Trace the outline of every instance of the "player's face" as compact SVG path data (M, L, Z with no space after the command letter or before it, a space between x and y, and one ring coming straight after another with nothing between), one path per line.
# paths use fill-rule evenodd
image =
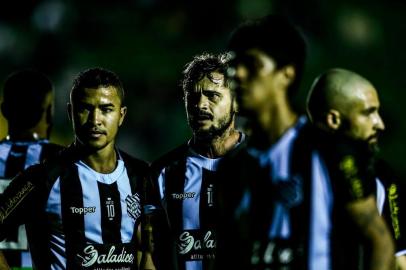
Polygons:
M364 141L371 145L376 145L378 141L378 136L380 132L384 130L385 127L383 122L379 113L379 107L380 105L378 96L376 90L370 85L366 85L364 86L358 86L359 90L353 101L344 114L346 123L344 133L352 139Z
M217 72L213 72L204 77L194 85L194 88L187 92L185 99L188 123L196 136L211 136L220 135L232 124L234 116L234 102L229 88L225 86L225 79L223 74Z
M255 49L250 49L246 51L238 54L232 62L229 70L228 75L232 77L234 81L233 86L235 89L240 110L242 114L247 114L258 112L265 110L275 102L275 90L279 82L278 70L276 68L276 64L274 60L261 50Z
M93 149L99 150L104 148L109 145L114 147L114 143L117 132L123 121L126 113L126 107L122 107L116 88L112 86L100 87L96 89L92 89L86 88L80 91L70 106L70 113L76 137L81 144Z

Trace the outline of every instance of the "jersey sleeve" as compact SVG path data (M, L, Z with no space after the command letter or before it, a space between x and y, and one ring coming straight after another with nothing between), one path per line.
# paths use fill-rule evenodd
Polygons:
M330 156L329 167L330 176L333 180L333 185L335 185L338 192L336 193L339 197L338 199L345 203L349 203L367 198L375 192L375 181L374 172L372 164L372 154L367 150L356 143L352 143L347 141L337 141L332 147L328 155Z
M406 186L404 182L399 181L398 177L389 166L385 162L381 161L377 163L377 177L383 184L385 188L385 200L382 214L391 232L396 245L396 256L406 255L406 210L403 208L406 202Z
M33 205L37 205L37 198L39 187L35 184L40 176L40 170L38 165L31 167L22 173L19 174L13 179L0 198L0 239L3 239L7 237L9 232L14 228L29 221L29 219L35 217L31 208Z

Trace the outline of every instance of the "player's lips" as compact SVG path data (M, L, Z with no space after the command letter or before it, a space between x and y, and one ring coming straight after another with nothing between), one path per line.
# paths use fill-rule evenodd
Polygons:
M374 134L370 136L369 136L367 140L369 143L376 143L378 142L379 134Z
M206 121L208 120L212 120L213 118L214 117L210 114L206 113L201 113L194 115L193 118L195 121L200 122Z
M101 130L88 130L84 132L88 135L88 136L93 138L97 138L101 137L101 136L106 134L107 133Z

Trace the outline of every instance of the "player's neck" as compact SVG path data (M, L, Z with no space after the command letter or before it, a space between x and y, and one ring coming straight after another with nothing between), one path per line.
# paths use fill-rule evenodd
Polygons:
M200 139L196 137L192 137L192 148L199 154L208 158L218 158L224 156L228 152L235 147L235 145L239 142L241 134L234 127L233 123L228 129L219 136L215 136L209 139Z
M7 139L13 141L34 141L42 139L47 139L47 135L46 132L42 132L42 130L38 130L35 128L23 130L19 130L15 128L9 127L9 132L7 136Z
M258 137L258 143L263 147L268 147L273 144L291 127L297 122L298 116L296 112L292 108L287 100L283 100L283 101L275 103L276 105L269 108L265 110L258 115L257 119L254 119L253 128L253 138Z
M117 161L118 157L114 146L114 142L112 142L102 149L97 150L93 151L84 149L85 155L84 154L81 160L94 170L100 173L110 173L114 171L117 165Z

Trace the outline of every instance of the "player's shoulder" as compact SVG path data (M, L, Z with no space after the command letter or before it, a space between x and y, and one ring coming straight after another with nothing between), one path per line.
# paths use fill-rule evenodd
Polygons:
M123 160L127 169L131 168L132 169L141 172L147 172L147 171L149 167L148 163L145 161L133 156L130 154L120 149L118 150L120 155L120 156Z
M41 155L41 159L42 161L51 160L57 157L61 151L62 151L67 147L58 144L52 143L41 143L42 147Z
M151 170L154 171L160 171L164 168L170 166L178 164L180 162L184 162L186 159L187 154L188 150L188 146L187 143L185 143L173 149L161 156L151 163Z

